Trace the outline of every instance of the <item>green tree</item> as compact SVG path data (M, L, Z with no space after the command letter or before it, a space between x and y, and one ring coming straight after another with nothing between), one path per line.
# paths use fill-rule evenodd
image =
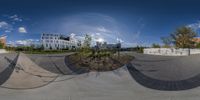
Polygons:
M152 46L152 48L160 48L160 45L158 44L153 43Z
M3 43L0 42L0 49L4 48L3 47Z
M172 42L172 38L170 37L161 37L161 39L164 45L163 47L168 48L170 47Z
M84 48L89 48L91 44L92 39L90 35L86 34L85 36L84 43Z
M200 43L197 43L195 47L198 48L200 48Z
M196 31L195 33L193 29L185 26L183 27L177 28L176 31L171 34L172 41L175 45L176 47L181 48L189 48L194 47L194 43L195 45L194 41L191 40L198 35L197 34Z

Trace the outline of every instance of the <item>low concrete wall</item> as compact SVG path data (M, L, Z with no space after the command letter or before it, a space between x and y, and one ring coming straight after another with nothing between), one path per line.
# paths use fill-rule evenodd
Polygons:
M200 54L200 49L193 49L183 48L185 49L181 48L177 49L173 48L147 48L145 49L144 50L144 54L158 55L171 56L186 56L190 54Z
M0 49L0 53L6 53L8 52L4 49Z

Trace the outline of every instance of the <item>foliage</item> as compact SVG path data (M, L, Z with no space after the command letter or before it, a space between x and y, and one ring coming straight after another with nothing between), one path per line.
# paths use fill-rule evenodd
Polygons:
M152 48L160 48L160 45L158 44L153 43L152 46Z
M194 41L191 40L196 36L197 36L197 35L196 31L195 33L193 29L185 26L183 27L177 28L176 31L171 34L172 42L177 46L175 47L182 48L190 48L194 46Z
M195 47L198 48L200 48L200 43L197 43Z
M21 52L23 52L29 54L52 54L61 53L72 52L72 50L66 50L68 49L64 50L43 50L43 48L42 47L38 48L34 48L33 46L22 46L20 47L6 47L4 48L8 51Z
M91 43L92 39L90 35L86 34L85 36L84 43L84 48L90 48Z
M4 48L3 47L3 43L0 42L0 49Z
M143 53L143 51L144 47L137 46L136 49L137 52L139 53Z
M161 37L161 39L164 45L163 47L168 48L169 48L172 42L172 38L170 37Z

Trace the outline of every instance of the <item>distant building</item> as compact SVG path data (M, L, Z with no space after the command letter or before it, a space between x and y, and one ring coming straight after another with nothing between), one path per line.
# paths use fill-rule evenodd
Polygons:
M194 41L196 43L200 43L200 37L196 37L191 40Z
M77 43L76 39L72 38L72 37L59 34L49 34L43 33L41 36L41 43L45 50L54 50L69 49L73 49L78 47L78 43Z
M0 36L0 43L4 44L3 45L4 48L6 45L6 36Z

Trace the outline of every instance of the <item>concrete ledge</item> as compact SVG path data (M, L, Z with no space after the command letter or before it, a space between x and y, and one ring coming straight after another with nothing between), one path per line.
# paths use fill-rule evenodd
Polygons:
M0 49L0 53L9 53L4 49Z
M200 49L196 49L182 48L177 49L175 48L147 48L145 49L144 50L144 54L156 55L169 56L187 56L191 54L200 54Z

